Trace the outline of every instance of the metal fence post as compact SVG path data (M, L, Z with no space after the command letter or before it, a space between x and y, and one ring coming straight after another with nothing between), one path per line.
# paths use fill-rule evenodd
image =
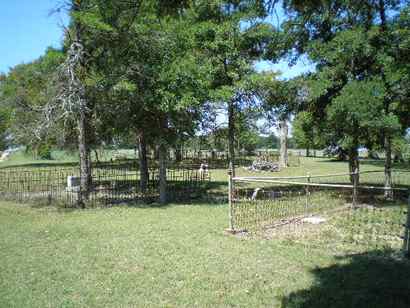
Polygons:
M233 174L233 168L232 163L229 164L228 177L228 183L229 193L228 197L229 205L229 229L226 231L233 233L234 231L233 212L233 193L234 189Z
M309 185L306 185L305 191L306 193L306 200L305 209L306 213L308 212L309 202L310 189ZM309 172L307 174L307 182L308 184L311 183L311 176Z
M410 259L410 190L409 193L407 205L407 217L405 225L404 239L403 246L403 250L405 254L406 258Z
M357 168L356 168L353 175L353 207L355 207L357 206L358 188L358 179L359 173Z

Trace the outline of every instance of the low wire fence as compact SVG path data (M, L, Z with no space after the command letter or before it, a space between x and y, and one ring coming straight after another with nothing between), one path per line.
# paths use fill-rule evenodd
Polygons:
M259 160L268 162L273 163L279 163L280 159L280 155L279 152L275 151L257 151L257 156L253 158L255 158ZM289 151L288 154L288 160L287 165L290 167L300 167L301 165L301 153L299 152Z
M184 151L179 158L179 161L186 163L190 163L199 164L203 163L208 165L212 169L227 169L229 166L229 157L228 152L208 151L192 151L194 152ZM262 160L268 162L279 162L280 153L276 150L265 151L267 150L257 150L253 153L246 153L242 151L238 152L235 158L235 166L250 166L254 160ZM297 167L301 166L301 151L290 150L288 153L288 163L289 167ZM178 160L173 153L168 157L174 162L178 162Z
M385 187L383 171L375 171L359 172L348 174L310 175L294 177L229 177L229 217L230 231L235 233L242 232L259 233L265 236L305 237L309 234L308 229L316 225L325 227L317 227L330 242L340 240L346 244L359 246L380 245L393 249L404 248L408 253L410 237L409 233L410 217L405 214L408 210L409 205L410 171L392 171L393 181L389 187Z
M187 158L183 160L183 164L194 164L196 165L201 164L205 164L211 169L227 169L229 165L229 160L226 156L212 158L212 157L201 156L199 157L195 157ZM235 159L235 166L239 167L242 166L250 166L255 158L256 157L250 156L237 156Z
M83 196L86 196L84 201L87 206L105 205L135 202L156 202L159 198L159 168L149 168L147 184L143 189L141 185L141 177L138 165L132 162L124 163L95 165L92 170L90 190L86 192L80 191L79 187L80 177L79 166L32 168L13 168L0 170L0 199L6 200L23 202L50 203L60 204L68 207L75 206ZM185 201L200 196L210 179L209 174L198 167L192 166L175 166L167 169L167 197L169 201Z

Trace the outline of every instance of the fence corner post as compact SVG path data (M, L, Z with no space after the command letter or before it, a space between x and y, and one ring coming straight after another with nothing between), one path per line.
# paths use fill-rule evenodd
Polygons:
M305 188L306 197L306 201L305 208L306 213L308 212L309 202L310 189L309 185L311 182L311 175L309 171L307 174L307 184Z
M409 259L410 259L410 189L408 192L407 211L407 217L405 225L405 229L403 241L403 250L406 258Z
M353 207L356 208L357 206L358 188L358 182L359 171L357 167L354 171L353 176Z
M233 233L235 232L233 218L233 193L234 189L233 172L233 167L232 163L229 164L228 175L228 186L229 192L228 192L229 212L229 227L226 231L229 233Z

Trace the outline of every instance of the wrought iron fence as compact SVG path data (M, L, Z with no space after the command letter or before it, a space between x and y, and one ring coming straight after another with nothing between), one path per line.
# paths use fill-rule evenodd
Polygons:
M146 189L142 189L139 167L135 162L123 162L121 163L112 163L96 164L92 169L90 190L86 192L80 190L79 185L80 178L78 166L54 167L32 168L20 167L0 170L0 198L4 200L15 200L20 202L53 203L60 204L64 206L75 206L82 197L87 206L105 205L135 202L156 202L159 197L159 173L158 168L150 168ZM188 200L197 196L205 189L209 179L208 174L202 171L196 166L174 166L167 169L167 196L169 201L181 201Z
M228 152L208 151L203 150L201 151L183 151L179 158L181 162L199 164L203 163L206 164L212 169L227 169L229 166L229 157ZM261 150L256 150L255 153L247 153L242 151L238 152L235 158L235 166L250 166L255 159L261 159L268 162L279 162L279 152L275 150L271 151ZM299 167L301 164L301 151L288 151L288 165L291 167ZM178 162L172 151L169 156L170 160L174 162Z

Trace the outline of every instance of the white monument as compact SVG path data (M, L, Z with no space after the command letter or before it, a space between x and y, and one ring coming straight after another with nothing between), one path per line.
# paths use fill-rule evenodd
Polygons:
M74 192L78 192L80 189L80 177L74 176L68 176L67 179L67 191Z

